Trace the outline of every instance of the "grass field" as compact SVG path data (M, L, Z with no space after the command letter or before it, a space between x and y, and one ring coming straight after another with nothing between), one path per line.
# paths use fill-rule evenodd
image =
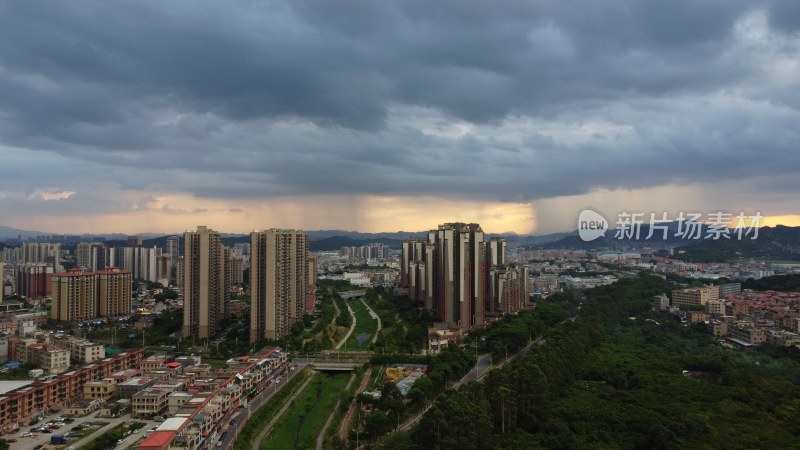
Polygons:
M295 401L262 444L261 449L311 449L315 447L316 438L324 423L347 383L350 373L331 374L319 373Z
M363 350L368 348L372 338L376 332L377 326L377 321L370 315L368 310L364 304L358 300L352 300L348 302L356 315L356 325L353 333L348 339L346 346L346 350ZM371 337L363 342L360 348L358 345L357 336L362 333L368 333Z
M234 444L234 450L249 450L253 441L281 407L283 404L302 383L309 377L311 373L309 369L305 369L298 374L274 396L253 415Z

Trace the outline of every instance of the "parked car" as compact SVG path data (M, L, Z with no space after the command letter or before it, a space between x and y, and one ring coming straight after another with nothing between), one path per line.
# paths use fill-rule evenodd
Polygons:
M33 433L31 432L26 432L22 434L21 433L21 437L28 437L33 436Z

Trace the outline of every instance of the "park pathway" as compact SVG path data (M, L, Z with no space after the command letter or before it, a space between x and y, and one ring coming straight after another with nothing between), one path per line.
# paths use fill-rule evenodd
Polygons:
M370 314L377 322L377 328L371 342L373 345L376 341L382 328L382 323L381 319L364 300L362 297L361 301L368 310Z
M338 350L344 345L352 334L356 326L356 316L353 311L350 305L348 303L347 306L352 318L352 323L350 328L348 332L340 342L336 345L335 349Z

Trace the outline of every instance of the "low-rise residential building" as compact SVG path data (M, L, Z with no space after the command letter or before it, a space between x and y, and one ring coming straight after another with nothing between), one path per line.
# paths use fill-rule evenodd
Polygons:
M704 287L681 289L672 291L672 305L681 307L686 306L705 306L710 299L719 299L719 286L704 286Z
M83 395L83 386L87 381L105 378L112 373L127 368L134 368L139 366L143 350L138 349L118 354L114 357L104 359L46 381L37 381L25 386L0 394L0 433L6 433L14 430L30 422L34 415L46 411L63 408L72 403L81 399Z
M122 399L131 399L133 395L149 387L154 384L156 380L148 377L136 377L117 384L117 388L116 388L118 397Z
M740 341L749 345L760 345L766 341L766 330L762 328L744 328L734 327L731 331L731 338L735 340Z
M180 356L176 358L174 362L179 363L181 367L186 367L193 366L201 364L201 357L194 355L189 355L187 356Z
M139 376L143 373L140 370L132 368L117 371L109 375L108 378L114 379L118 384L131 379L135 377Z
M166 391L169 393L180 391L184 386L184 382L179 379L170 379L166 380L160 380L156 383L151 386L152 389L157 389Z
M273 371L281 370L287 363L286 354L276 347L267 350L259 355L234 358L228 361L228 370L219 370L205 378L193 379L185 388L185 392L176 392L167 396L167 405L171 416L149 436L139 444L138 450L193 449L198 446L203 436L207 436L222 423L222 419L228 411L243 406L247 400L243 392L249 392L258 385L265 386L266 380Z
M56 374L61 373L69 369L70 365L70 351L50 348L45 345L41 346L33 346L32 357L39 368L50 374Z
M154 355L146 358L142 361L141 370L145 372L153 371L162 369L164 365L169 362L166 356L162 355Z
M461 329L452 329L432 327L428 329L428 354L436 354L449 346L454 345L463 338L464 335Z
M664 293L661 294L654 297L651 302L651 309L655 311L666 311L669 309L670 303L669 297Z
M710 314L704 311L690 311L688 315L690 324L691 323L706 322L710 320Z
M724 300L714 299L709 299L706 304L706 311L712 315L716 316L720 316L725 315L726 311L726 303Z
M170 392L158 389L147 388L134 394L131 399L132 411L132 416L139 418L151 417L160 414L166 410L167 406L167 399Z
M108 401L116 394L116 389L117 385L116 381L110 378L105 378L101 380L96 380L85 383L83 388L84 394L84 399L88 400L101 399Z
M168 412L170 416L174 416L181 407L194 396L187 392L180 391L169 394L168 399Z
M716 337L720 337L727 336L728 332L728 324L723 321L715 321L717 320L711 322L710 327L712 334Z
M50 341L55 347L69 351L72 361L83 364L91 363L105 358L105 347L101 344L94 343L84 339L74 338L76 337L68 336L63 338L55 338Z
M183 370L183 375L197 378L200 377L205 377L209 376L213 368L213 367L208 364L198 364L200 365L185 367Z
M15 350L10 356L12 360L16 360L22 363L31 361L32 363L30 352L28 348L40 343L36 338L29 337L31 338L21 338L16 341ZM13 356L17 356L14 358Z
M734 300L727 304L729 305L726 308L727 315L735 316L737 317L749 314L749 305L745 301L741 300Z
M772 331L767 334L767 342L780 346L800 346L800 336L796 333L785 331L779 330L781 331Z
M101 408L106 402L102 399L96 399L92 400L81 400L74 403L64 409L63 414L67 416L83 417Z

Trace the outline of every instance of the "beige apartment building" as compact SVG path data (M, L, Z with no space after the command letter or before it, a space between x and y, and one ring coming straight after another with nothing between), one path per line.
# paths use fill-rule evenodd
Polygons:
M672 291L672 306L705 306L709 300L717 300L719 297L719 286L703 286L705 287L691 288Z
M50 374L58 374L66 371L70 366L70 352L66 350L52 349L45 346L33 348L31 356L39 368Z
M62 338L54 338L50 341L55 348L69 350L72 361L85 364L91 363L105 358L105 349L104 345L91 342L87 340L77 338L70 336Z
M102 271L96 272L98 287L98 315L102 317L128 316L131 312L132 290L132 275L131 271L113 267Z
M83 396L85 400L89 400L102 399L108 401L116 394L116 390L117 384L115 380L106 377L105 379L86 382L83 387Z
M97 317L97 279L93 273L83 271L79 269L73 269L68 272L55 274L52 279L52 290L51 319L59 321L73 321L88 320Z
M52 279L52 290L51 319L62 321L78 321L94 319L99 316L108 317L127 315L131 312L132 284L132 276L130 271L111 267L102 271L96 272L89 272L78 269L73 269L65 273L56 273Z
M250 287L251 291L251 318L250 337L252 342L264 339L278 339L289 334L291 326L303 317L307 303L308 275L308 238L305 232L298 230L289 230L272 229L265 231L251 233Z
M207 338L214 337L220 330L220 324L224 316L228 292L228 288L225 284L224 252L219 233L204 226L198 226L196 232L184 232L184 268L183 272L184 304L183 337Z
M751 345L760 345L766 341L766 330L762 328L743 328L735 327L731 329L731 337L733 338Z
M726 309L726 304L724 300L714 299L708 299L706 305L706 311L711 314L718 316L725 315Z

